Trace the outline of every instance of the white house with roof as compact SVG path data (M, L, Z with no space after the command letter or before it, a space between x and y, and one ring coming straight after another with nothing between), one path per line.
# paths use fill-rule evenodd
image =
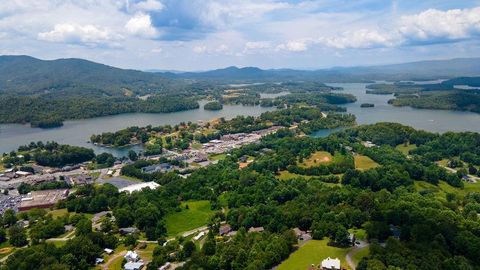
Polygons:
M129 262L125 264L124 267L125 270L139 270L143 269L144 263L142 262Z
M127 251L126 255L124 257L127 261L132 262L137 262L139 259L139 255L134 251Z
M340 264L340 260L337 258L333 259L329 257L326 259L325 259L321 262L321 266L322 270L339 270L341 269Z

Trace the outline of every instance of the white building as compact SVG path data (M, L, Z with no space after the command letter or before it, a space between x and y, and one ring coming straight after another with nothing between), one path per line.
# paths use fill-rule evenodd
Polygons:
M124 257L127 261L132 262L137 262L139 259L139 255L134 251L128 251Z
M321 263L321 266L323 270L340 270L340 261L338 258L332 259L329 256L326 260L325 258Z
M160 185L152 181L153 182L147 182L136 184L130 185L126 187L119 189L119 192L126 192L131 193L135 191L140 191L144 188L149 188L153 190L159 187L160 187Z
M129 262L125 264L124 267L125 270L141 270L143 268L144 264L143 262Z

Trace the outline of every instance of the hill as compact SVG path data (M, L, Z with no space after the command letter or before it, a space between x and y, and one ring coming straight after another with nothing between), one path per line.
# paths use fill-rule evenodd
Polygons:
M54 93L56 94L60 93L69 95L76 94L84 96L88 95L101 96L119 96L128 95L128 90L140 94L147 92L158 91L162 91L173 84L172 80L166 78L158 74L132 70L121 69L85 60L79 59L40 60L29 56L0 56L0 94L17 94L24 95Z
M200 72L170 73L158 73L171 78L205 79L228 80L248 80L252 81L261 80L316 80L324 82L359 82L377 80L428 80L442 78L450 78L464 76L480 76L480 58L458 59L443 60L423 61L407 63L375 66L345 67L337 67L328 69L310 70L276 69L269 69L265 70L254 67L246 67L242 68L234 67L230 67L210 71Z

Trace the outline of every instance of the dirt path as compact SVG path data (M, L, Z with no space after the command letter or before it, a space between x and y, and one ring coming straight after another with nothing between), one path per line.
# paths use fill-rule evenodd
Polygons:
M356 266L352 259L353 255L354 255L362 249L367 248L369 245L369 243L362 241L358 241L361 243L357 245L356 245L347 253L346 257L346 261L349 266L352 270L356 270Z
M103 268L104 270L108 270L109 266L117 259L120 257L122 257L128 252L125 250L123 251L119 252L121 253L116 254L109 259L105 264L104 262Z

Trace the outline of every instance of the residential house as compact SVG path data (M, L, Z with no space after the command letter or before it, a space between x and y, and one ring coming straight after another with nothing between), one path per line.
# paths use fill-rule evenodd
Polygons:
M222 235L222 236L227 234L231 232L232 230L231 226L228 224L223 224L222 226L221 224L219 231L220 235Z
M333 259L329 257L328 258L323 260L321 263L321 269L324 270L341 270L340 264L340 260L337 258Z
M128 227L124 228L120 228L119 230L119 233L122 235L127 235L135 233L138 231L137 228L133 227Z
M264 231L264 228L262 227L250 227L248 231L249 233L254 232L260 233Z
M135 251L131 251L129 250L124 257L127 261L132 262L136 262L140 260L139 256Z
M142 262L128 262L124 265L124 269L127 270L139 270L143 269L144 265L144 263Z

